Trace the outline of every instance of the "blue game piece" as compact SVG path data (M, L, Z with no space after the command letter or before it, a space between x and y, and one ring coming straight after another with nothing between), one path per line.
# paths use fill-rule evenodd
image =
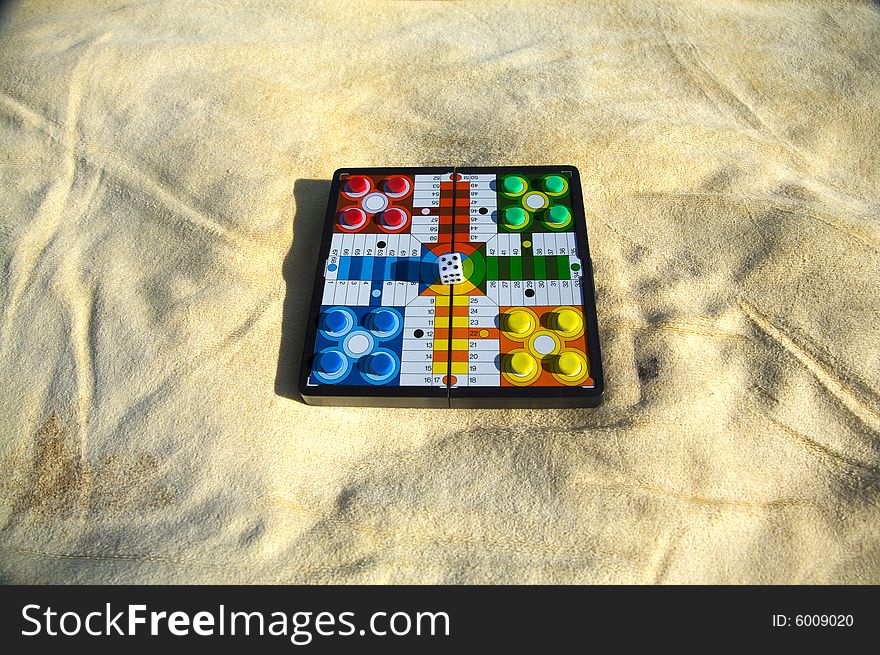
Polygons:
M373 354L370 358L368 365L371 374L382 377L390 375L394 370L395 366L395 362L392 356L387 353L381 352Z
M329 375L334 375L339 373L346 367L346 361L344 355L338 351L332 350L321 353L319 360L317 363L319 371Z
M371 324L373 329L381 333L387 333L396 329L398 321L396 314L394 312L387 310L377 310L372 313Z
M323 314L323 323L327 331L333 333L339 333L346 329L348 325L349 317L344 311L338 310L333 310Z

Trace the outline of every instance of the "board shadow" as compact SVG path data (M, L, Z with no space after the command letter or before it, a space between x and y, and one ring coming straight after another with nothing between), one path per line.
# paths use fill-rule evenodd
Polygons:
M274 388L277 395L303 402L297 388L305 337L306 323L311 301L323 229L324 218L331 185L331 180L299 179L294 185L295 212L292 227L292 243L282 265L282 273L286 287L283 309L279 351Z

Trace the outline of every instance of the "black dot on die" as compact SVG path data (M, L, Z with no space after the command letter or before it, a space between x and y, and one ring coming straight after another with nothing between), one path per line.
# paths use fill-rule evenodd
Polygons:
M381 249L386 247L386 245L387 245L385 241L378 241L377 244L377 248Z
M478 211L479 211L479 213L484 215L488 213L488 209L485 207L480 207Z
M459 268L458 264L454 264L453 267L453 269L457 269Z
M413 333L414 338L422 338L424 335L424 331L420 329L416 329Z
M524 293L525 293L525 296L530 298L534 296L535 295L535 291L532 289L526 289Z

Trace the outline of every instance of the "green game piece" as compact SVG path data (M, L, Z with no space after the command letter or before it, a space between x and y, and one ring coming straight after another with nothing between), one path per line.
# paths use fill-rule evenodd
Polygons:
M527 220L527 216L524 210L518 207L511 207L505 211L505 223L514 227L518 227L524 224Z
M570 219L570 213L567 207L560 205L553 205L547 213L547 221L552 224L558 226L563 225Z
M579 271L581 267L579 264L575 263L571 264L571 270L574 271Z
M503 188L506 193L514 195L522 193L525 188L525 182L520 178L515 176L505 177L503 184Z
M554 194L559 194L565 189L565 181L561 176L551 175L544 180L544 189L548 192Z

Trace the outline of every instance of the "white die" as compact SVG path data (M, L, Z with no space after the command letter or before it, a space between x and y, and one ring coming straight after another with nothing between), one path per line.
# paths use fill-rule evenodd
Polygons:
M462 262L462 257L460 253L441 254L438 264L440 276L440 280L442 284L456 284L464 281Z

